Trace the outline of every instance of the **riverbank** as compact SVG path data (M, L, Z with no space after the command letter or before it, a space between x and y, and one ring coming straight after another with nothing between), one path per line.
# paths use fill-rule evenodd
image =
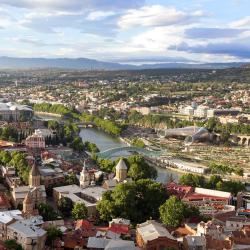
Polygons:
M38 115L45 116L49 116L53 117L62 118L62 115L53 113L38 111L34 111L34 114L40 116Z

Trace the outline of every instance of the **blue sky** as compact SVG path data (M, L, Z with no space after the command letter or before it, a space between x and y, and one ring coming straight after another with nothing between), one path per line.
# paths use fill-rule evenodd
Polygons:
M49 58L62 57L78 58L83 57L109 61L126 63L177 62L217 62L250 61L250 0L245 0L0 0L0 56L32 57L45 57Z

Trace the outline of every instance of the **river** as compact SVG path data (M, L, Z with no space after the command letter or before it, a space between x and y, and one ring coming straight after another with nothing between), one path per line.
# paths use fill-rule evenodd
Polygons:
M91 142L96 144L101 151L106 150L111 148L120 147L126 146L126 144L118 139L100 130L93 128L85 128L80 130L80 136L84 142L87 141ZM171 178L176 181L179 179L180 174L169 169L165 169L158 167L155 166L156 169L158 174L157 181L164 183L168 182ZM122 151L124 152L120 152L114 156L114 158L122 156L128 156L130 152Z

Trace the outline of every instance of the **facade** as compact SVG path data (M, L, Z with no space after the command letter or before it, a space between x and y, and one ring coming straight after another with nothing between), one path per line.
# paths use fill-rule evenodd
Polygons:
M23 219L21 210L12 210L0 212L0 240L3 241L10 239L16 239L17 243L21 244L24 250L41 250L45 249L46 233L41 227L43 221L40 216L32 217L28 219Z
M14 239L20 244L21 244L24 249L25 250L41 250L45 249L46 233L46 231L41 228L34 223L30 220L19 220L7 226L7 239Z
M126 180L127 178L127 167L123 159L120 159L117 165L116 166L116 174L115 178L118 182L122 182Z
M91 180L89 171L86 168L84 163L84 166L80 174L80 187L83 188L87 187L91 184Z
M33 115L33 109L30 107L26 105L22 105L10 102L6 103L0 102L0 120L9 121L26 121L32 119Z
M41 134L36 131L35 132L35 133L27 137L25 141L25 144L28 149L45 149L46 144L45 143L45 137Z
M169 233L167 229L157 222L155 221L146 221L145 223L139 224L137 225L136 234L136 242L138 246L142 249L149 250L153 249L156 250L166 249L168 248L175 249L179 249L177 240Z
M25 198L29 192L31 193L33 201L35 206L41 203L46 203L46 196L45 187L44 185L40 185L40 180L41 178L39 170L37 165L34 163L30 172L29 177L29 186L25 186L15 187L13 188L12 195L15 206L16 206L24 201Z
M67 185L69 186L65 186L57 187L53 189L53 194L54 200L56 203L59 199L63 197L68 198L74 203L84 203L86 206L88 210L88 216L91 217L95 217L96 215L96 206L98 201L102 199L102 194L107 190L103 188L98 186L94 186L83 188L80 187L76 185Z
M187 235L189 236L184 237L183 242L184 250L204 250L208 249L206 247L206 240L205 236L191 236Z

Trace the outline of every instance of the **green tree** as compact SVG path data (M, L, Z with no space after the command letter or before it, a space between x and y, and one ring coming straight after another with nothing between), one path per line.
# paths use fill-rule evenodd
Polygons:
M47 238L46 245L53 247L51 248L54 249L54 242L56 239L61 237L62 235L62 234L61 230L55 227L55 226L51 226L46 230L47 232Z
M23 250L23 247L19 244L15 241L17 240L12 239L4 241L4 243L5 247L9 250Z
M57 206L59 210L65 218L69 217L71 216L71 212L73 207L73 205L72 201L68 198L62 197L62 199L61 197L57 203Z
M205 185L205 180L204 176L200 176L195 174L187 173L189 174L183 174L180 178L179 183L183 185L191 186L196 187L204 187Z
M148 179L142 179L137 181L128 183L124 183L117 185L113 191L108 191L103 194L102 200L98 203L97 208L99 212L101 220L107 221L112 218L119 217L130 219L134 223L140 223L146 220L151 218L156 219L159 217L159 208L161 204L163 204L167 197L165 188L160 184Z
M73 208L72 211L72 216L75 220L86 219L88 216L88 211L84 203L75 203Z
M162 206L161 205L159 210L160 212L160 217L163 223L168 226L173 227L179 227L182 222L184 218L185 212L185 206L182 201L181 201L174 196L171 196Z
M38 206L38 210L40 215L43 217L44 221L48 221L55 220L60 216L54 211L54 208L48 204L42 203L41 202Z

